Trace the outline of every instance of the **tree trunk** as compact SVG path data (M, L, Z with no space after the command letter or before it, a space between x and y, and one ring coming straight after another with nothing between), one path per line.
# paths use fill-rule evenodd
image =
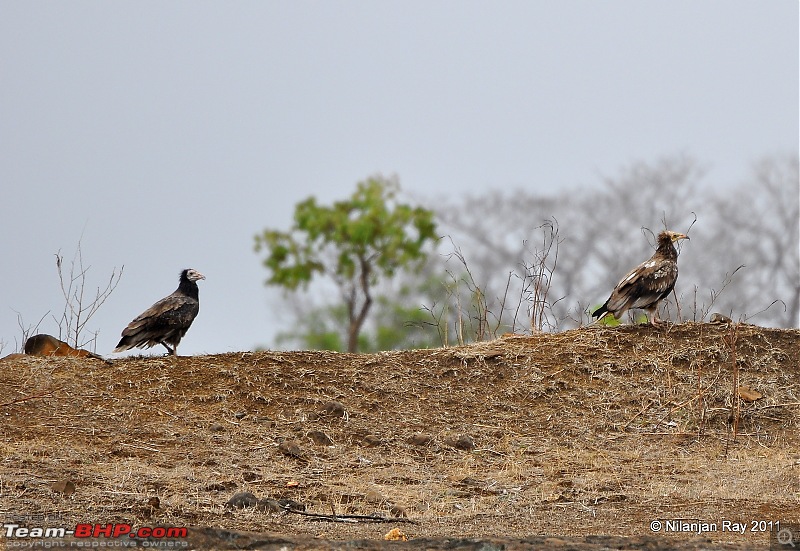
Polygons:
M361 257L359 259L361 268L360 281L361 288L364 295L364 300L357 315L355 315L355 297L356 293L353 293L352 302L349 306L348 351L354 353L358 351L358 339L362 327L372 303L372 299L369 290L369 278L371 267L368 261Z

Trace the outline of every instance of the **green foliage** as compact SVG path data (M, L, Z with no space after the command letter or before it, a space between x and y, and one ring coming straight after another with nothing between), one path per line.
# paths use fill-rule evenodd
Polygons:
M608 314L598 319L595 323L608 327L616 327L622 324L614 315ZM591 318L591 313L601 306L597 305L588 310L587 313L590 320Z
M275 341L279 346L296 345L299 349L312 350L321 350L344 351L346 344L346 333L340 329L347 326L347 311L344 304L333 305L315 308L309 311L303 312L303 316L298 318L292 329L278 334Z
M313 196L296 205L293 227L287 232L268 230L256 236L256 251L267 250L264 266L271 272L267 283L282 286L290 290L307 285L318 272L346 279L354 279L365 262L378 270L369 270L374 282L380 274L390 277L398 269L407 267L424 256L422 249L427 241L436 239L433 212L425 208L396 203L396 197L399 187L396 182L378 177L373 177L358 184L356 191L349 200L336 202L331 206L320 206ZM326 262L326 254L332 248L335 252L335 262Z
M306 289L315 276L328 276L340 289L348 326L348 350L354 351L358 348L358 336L372 304L371 290L381 279L393 277L398 270L417 270L426 257L425 244L437 240L433 211L397 202L399 186L395 180L376 176L358 183L356 191L349 199L327 206L318 204L316 198L311 197L296 205L292 227L286 232L268 229L255 237L255 252L266 251L267 255L263 262L270 275L265 283L282 287L288 291ZM338 345L333 339L326 339L323 343L330 346Z
M622 322L610 314L608 314L595 322L607 327L616 327L622 324ZM641 324L648 324L649 322L647 315L641 312L638 312L633 319L632 323L636 325ZM589 312L592 312L597 309L599 305L590 309Z
M431 321L429 314L419 307L414 305L414 298L402 293L393 299L383 296L377 298L371 318L358 335L358 350L362 352L372 352L418 348L428 348L440 346L440 342L436 327ZM318 307L303 313L291 330L279 334L276 339L277 345L318 350L347 351L347 307L343 304Z
M369 333L370 338L367 345L371 351L389 350L436 347L440 345L436 329L426 312L418 305L407 306L408 302L392 302L385 297L381 297L378 302L380 307L376 310L376 318L375 329Z

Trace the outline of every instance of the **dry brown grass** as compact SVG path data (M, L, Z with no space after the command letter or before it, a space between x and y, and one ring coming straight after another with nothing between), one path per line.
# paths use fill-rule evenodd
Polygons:
M408 536L647 535L653 519L688 518L711 522L769 520L800 523L800 331L688 323L660 330L649 327L591 328L525 337L511 337L464 347L360 355L319 352L251 352L187 358L148 357L119 360L112 367L92 359L15 359L0 363L0 485L2 516L33 514L57 515L66 526L81 522L127 522L135 525L208 526L344 539L382 537L394 524L324 522L293 514L224 507L234 492L251 491L258 497L292 498L316 513L404 515L415 524L398 524ZM712 533L711 541L766 545L766 534ZM51 483L67 479L76 483L76 493L66 496L51 490ZM749 403L736 398L740 384L764 395ZM277 446L288 439L300 445L300 457L282 454ZM345 417L325 414L322 407L331 400L344 404ZM470 436L476 445L472 451L452 447L459 436ZM326 434L334 445L317 445L309 435L314 430ZM162 506L153 513L144 505L151 496L158 496ZM433 438L426 446L411 442L418 432Z

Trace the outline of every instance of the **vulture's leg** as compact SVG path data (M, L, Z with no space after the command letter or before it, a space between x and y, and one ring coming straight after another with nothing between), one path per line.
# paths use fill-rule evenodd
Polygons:
M178 347L172 348L170 348L165 342L161 341L160 340L160 344L162 344L167 350L168 351L168 355L176 355L176 348Z

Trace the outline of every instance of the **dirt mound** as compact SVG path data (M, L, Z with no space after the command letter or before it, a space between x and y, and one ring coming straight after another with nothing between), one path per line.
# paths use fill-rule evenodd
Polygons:
M582 538L587 535L633 537L694 547L697 538L733 548L767 547L769 522L800 523L800 331L766 329L745 325L684 324L662 329L649 327L587 328L560 333L506 338L470 346L361 355L323 352L249 352L197 357L147 357L122 359L111 365L84 358L15 358L0 364L1 518L25 525L129 524L135 527L211 527L232 533L247 531L341 540L379 539L396 527L412 542L426 538L545 537Z

